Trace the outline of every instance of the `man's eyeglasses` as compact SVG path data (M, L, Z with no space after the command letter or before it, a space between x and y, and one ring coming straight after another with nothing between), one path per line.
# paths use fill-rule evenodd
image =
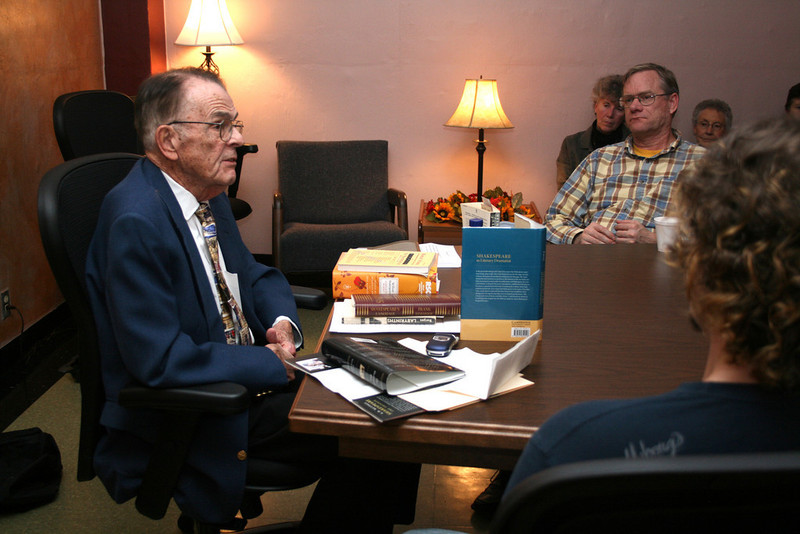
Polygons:
M724 125L722 123L716 122L713 123L703 120L697 123L703 130L710 128L714 131L720 131L724 129Z
M219 122L189 121L184 121L178 120L167 123L167 125L182 124L203 124L215 127L218 130L220 138L224 142L228 142L232 136L233 128L237 128L241 134L244 127L243 121L238 120L225 119Z
M619 105L625 108L629 108L632 104L634 100L638 100L642 106L647 106L652 105L655 101L656 97L663 96L669 96L674 93L665 93L661 94L647 93L646 94L634 95L626 95L619 99Z

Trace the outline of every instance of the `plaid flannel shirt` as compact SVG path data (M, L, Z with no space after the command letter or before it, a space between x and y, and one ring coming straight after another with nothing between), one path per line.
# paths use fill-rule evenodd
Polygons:
M673 130L676 139L668 148L653 157L647 158L634 154L631 135L624 141L595 150L581 162L557 194L547 211L545 219L548 241L558 244L570 244L591 222L597 222L613 231L616 220L633 219L652 229L655 217L664 215L672 197L674 185L680 172L689 164L703 156L705 149L682 139L680 133Z

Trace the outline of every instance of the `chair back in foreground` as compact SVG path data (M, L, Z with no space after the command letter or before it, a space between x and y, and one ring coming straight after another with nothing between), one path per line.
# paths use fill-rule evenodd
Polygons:
M58 285L69 307L77 326L79 339L78 371L80 375L82 401L78 464L78 481L94 479L93 458L95 447L100 437L100 411L104 401L95 323L89 304L84 277L86 257L97 222L101 204L106 194L125 177L141 156L124 153L110 153L73 159L52 169L45 174L39 186L38 209L40 231L46 255Z
M567 464L547 469L524 480L506 495L489 529L492 534L614 532L620 533L649 532L796 532L800 507L800 452L672 457L648 459L607 459Z
M279 186L273 197L273 255L275 266L285 272L331 271L342 253L350 248L374 246L408 239L407 201L405 193L388 187L388 142L384 140L344 141L282 141L277 142Z

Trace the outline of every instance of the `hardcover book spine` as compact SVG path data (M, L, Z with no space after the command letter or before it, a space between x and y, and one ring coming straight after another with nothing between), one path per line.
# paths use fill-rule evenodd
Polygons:
M432 303L360 303L356 300L355 305L355 313L356 317L368 317L375 316L379 317L398 316L452 316L460 314L460 302L443 304Z
M360 358L358 354L344 349L338 346L335 342L325 341L322 347L322 352L340 363L345 369L378 388L384 391L386 390L386 383L389 373L379 369L376 366L370 365L367 358Z
M342 324L359 325L359 324L366 325L433 325L437 323L437 318L433 316L380 316L376 317L342 317Z
M332 286L334 298L348 298L354 294L435 294L437 290L437 271L432 271L426 276L407 274L371 272L343 271L335 268L332 272Z

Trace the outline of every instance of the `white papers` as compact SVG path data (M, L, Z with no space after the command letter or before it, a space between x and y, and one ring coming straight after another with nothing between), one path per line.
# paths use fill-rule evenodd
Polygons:
M449 356L440 360L465 371L466 377L440 387L424 390L423 393L443 389L449 390L485 400L496 393L510 380L518 375L532 360L540 333L537 329L535 333L519 342L503 353L479 354L468 348L453 350ZM400 343L414 350L424 353L426 342L405 337ZM418 405L415 400L405 399Z
M466 372L466 377L440 386L421 390L396 396L427 411L442 411L449 410L534 384L521 376L520 371L531 362L540 333L537 332L518 343L504 353L480 354L467 348L454 350L450 355L441 360ZM321 382L323 386L350 401L379 394L381 391L343 368L333 368L322 371L314 372L312 376ZM404 337L399 343L424 354L426 342Z
M313 377L317 379L329 390L340 395L349 401L379 394L381 390L375 387L346 370L342 368L334 368L323 371L314 373Z
M342 324L342 317L356 317L352 299L347 299L333 303L333 313L330 326L330 332L337 333L361 334L394 332L399 333L460 333L460 321L457 315L448 320L438 321L432 325L413 325L399 324L387 325L381 324L377 325L363 324ZM424 354L424 345L422 352Z
M422 251L429 252L435 252L439 254L437 268L461 268L461 258L453 245L445 245L433 243L420 243L418 248Z

